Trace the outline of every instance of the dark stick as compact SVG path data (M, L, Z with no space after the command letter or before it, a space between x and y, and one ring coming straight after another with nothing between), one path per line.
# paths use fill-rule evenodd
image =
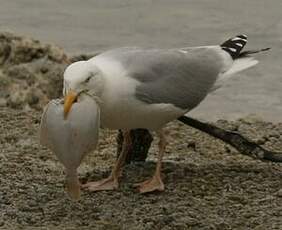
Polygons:
M183 116L177 119L189 126L204 132L208 134L221 140L237 149L240 153L251 157L256 159L272 161L273 162L282 162L282 152L276 152L270 151L265 149L236 132L228 131L210 124L204 123L189 117ZM135 130L131 130L132 143L132 147L130 151L126 160L127 164L133 161L145 161L153 138L147 129L137 129ZM123 139L121 131L118 133L117 139L118 147L117 151L117 155L120 153Z
M253 142L247 139L238 133L225 130L210 124L204 123L186 116L181 117L177 119L185 124L204 132L207 133L212 136L218 138L234 147L235 148L241 153L245 155L247 155L256 159L272 161L273 162L282 162L282 152L276 152L270 151L265 149Z
M132 145L127 155L126 162L127 165L131 162L144 161L146 160L149 149L153 140L153 138L149 131L145 129L135 129L130 131L130 133L132 141ZM120 153L122 148L123 138L122 131L121 133L120 129L116 139L117 141L117 157Z

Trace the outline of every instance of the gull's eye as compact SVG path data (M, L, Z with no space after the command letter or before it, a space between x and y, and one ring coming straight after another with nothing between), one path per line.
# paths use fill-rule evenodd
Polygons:
M92 77L92 75L88 77L87 77L85 81L85 83L88 83Z

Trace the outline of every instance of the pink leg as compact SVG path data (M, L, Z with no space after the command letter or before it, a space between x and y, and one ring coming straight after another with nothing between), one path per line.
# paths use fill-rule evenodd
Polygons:
M130 130L125 130L127 131L123 131L124 140L123 143L122 150L115 164L109 177L98 181L93 182L89 182L81 186L84 188L86 188L91 191L113 190L117 189L119 185L118 179L121 175L122 171L122 165L123 167L128 152L131 145Z
M159 142L158 147L159 145L159 150L158 159L155 172L152 178L149 179L139 184L138 185L140 194L141 193L146 193L156 191L164 191L164 185L161 178L161 165L164 152L165 152L166 142L165 134L164 134L163 130L160 130L158 133L160 139Z

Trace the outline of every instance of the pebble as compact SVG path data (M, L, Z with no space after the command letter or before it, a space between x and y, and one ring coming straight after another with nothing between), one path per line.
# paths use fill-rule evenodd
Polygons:
M280 189L277 193L278 198L279 197L282 197L282 189Z

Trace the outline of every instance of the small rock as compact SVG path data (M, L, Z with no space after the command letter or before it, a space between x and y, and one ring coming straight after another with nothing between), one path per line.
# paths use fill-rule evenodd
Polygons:
M274 130L270 131L270 132L268 136L274 138L279 138L280 136L279 132L277 130Z
M25 94L23 92L19 91L14 91L10 96L7 101L7 105L11 107L12 108L17 109L22 108L23 105L25 100Z
M44 74L48 72L49 71L48 67L44 66L41 66L40 70L42 74L43 73Z
M282 189L280 189L277 193L278 198L279 197L282 197Z
M28 103L30 106L34 105L38 103L40 98L39 91L38 93L36 89L34 89L30 88L32 89L28 92L27 97L27 99L26 97Z
M224 145L224 148L227 153L230 153L231 151L230 147L226 145Z
M10 67L6 69L5 73L11 78L13 79L26 80L31 79L33 78L33 74L27 65L23 64L19 64L21 65L15 65Z
M261 138L254 139L254 142L259 145L261 145L265 144L266 140L267 141L264 137L259 137Z
M19 142L15 143L19 146L23 147L27 147L32 145L32 139L28 139L30 138L26 139L21 139L17 141Z
M194 150L196 149L196 145L195 141L188 141L187 146L187 148L190 148Z

